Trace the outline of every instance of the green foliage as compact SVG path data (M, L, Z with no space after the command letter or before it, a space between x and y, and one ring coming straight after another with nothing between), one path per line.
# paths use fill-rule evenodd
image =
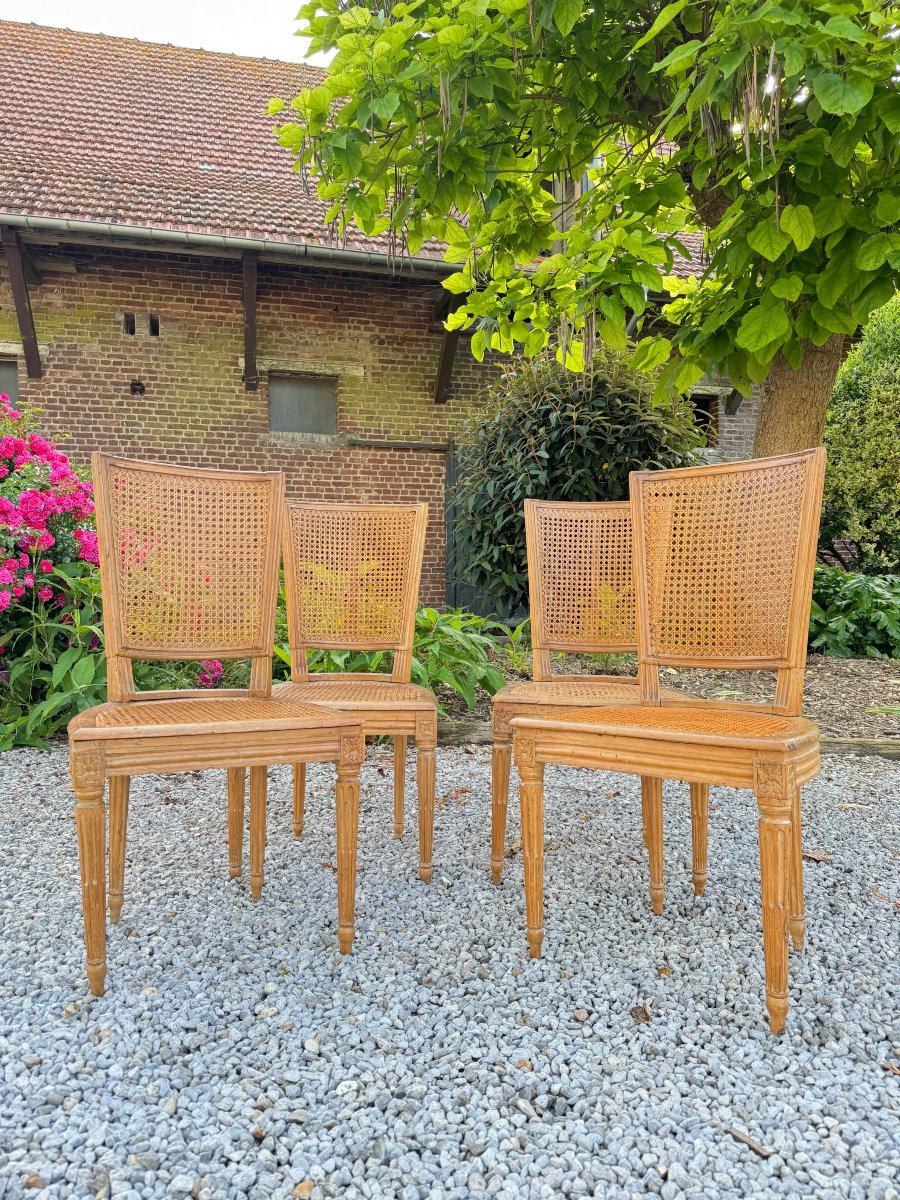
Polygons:
M463 431L460 449L461 476L457 497L457 521L467 582L475 584L501 608L513 610L527 601L523 501L528 498L577 501L628 499L628 473L635 469L676 467L688 463L703 439L685 402L672 398L655 406L652 402L653 381L629 368L627 354L600 351L586 373L567 371L548 353L528 361L516 359L495 386L486 403Z
M0 696L0 752L16 745L44 745L47 739L62 728L74 714L106 699L106 662L99 648L101 638L99 580L95 567L85 562L59 565L46 578L54 588L54 601L45 604L33 593L29 604L16 607L14 624L6 630L2 659L3 690Z
M836 567L816 566L809 639L809 650L840 657L900 658L900 576L870 576L842 571Z
M827 417L825 437L829 455L827 470L820 546L828 550L837 539L854 543L859 556L847 565L866 573L900 572L900 298L895 299L873 316L860 343L853 349L840 370Z
M433 690L442 685L450 688L464 700L469 710L475 706L477 689L481 688L492 695L505 684L503 673L491 663L491 655L498 652L497 633L506 633L505 628L492 620L460 610L440 612L432 607L417 610L412 663L412 682ZM310 672L391 672L393 651L316 650L307 655ZM284 669L291 664L285 625L282 640L276 642L274 649L276 660Z
M594 334L612 348L623 346L630 313L640 318L662 290L675 296L665 311L675 332L647 325L634 362L648 369L676 352L659 377L659 396L671 385L685 392L709 369L723 369L744 394L766 377L778 351L797 369L807 348L854 331L892 295L900 279L900 94L896 83L898 6L895 0L731 0L681 0L637 6L630 0L471 0L399 2L381 7L347 0L310 0L299 13L313 52L335 52L327 79L294 98L278 131L282 143L312 175L338 226L388 237L414 256L429 238L447 243L447 259L461 266L447 286L466 298L447 326L473 328L472 352L523 350L530 357L551 344L571 367L590 357ZM667 278L689 232L703 232L708 265L702 281ZM571 189L586 175L594 186Z

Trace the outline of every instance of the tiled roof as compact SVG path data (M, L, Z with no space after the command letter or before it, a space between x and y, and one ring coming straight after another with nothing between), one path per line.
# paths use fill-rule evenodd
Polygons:
M0 22L0 212L293 243L330 244L323 218L325 207L292 169L290 154L277 144L265 106L273 96L289 97L320 82L324 71L313 66L190 49L13 22ZM383 248L357 232L346 245L363 251Z
M0 20L0 212L313 246L333 246L323 220L325 207L292 169L289 153L278 145L266 107L271 97L289 97L321 80L324 70L308 65L237 56ZM351 231L342 246L352 250L385 251L385 242ZM698 260L675 264L677 274L698 273ZM441 258L440 246L424 246L419 257Z

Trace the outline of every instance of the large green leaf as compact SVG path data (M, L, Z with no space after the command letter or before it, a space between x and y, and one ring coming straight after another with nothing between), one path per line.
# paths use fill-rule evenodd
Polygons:
M832 309L844 298L850 284L857 272L850 254L842 254L830 260L825 270L818 278L816 284L816 290L819 300L825 308Z
M691 40L677 46L659 62L655 64L651 70L655 72L664 71L673 71L690 61L694 60L702 46L701 42L697 40Z
M583 0L556 0L553 13L553 20L561 35L566 36L571 32L584 10Z
M894 237L884 232L879 232L868 238L857 250L855 258L856 266L862 271L874 271L881 267L894 247Z
M747 241L751 248L755 250L769 261L776 261L792 241L787 232L778 229L773 215L752 230L747 237Z
M807 206L802 205L788 205L782 210L780 223L782 230L790 236L799 251L806 250L815 238L816 232L812 212Z
M817 74L813 83L813 93L824 111L838 115L852 115L858 113L871 100L874 93L874 86L872 80L860 75L851 75L843 76L831 71L822 71Z
M782 340L790 331L790 323L786 314L780 307L774 308L770 306L758 305L749 310L741 320L735 340L737 345L752 353L763 350L773 342Z
M656 37L663 29L667 27L686 6L689 0L673 0L673 2L666 5L659 13L649 29L634 45L631 50L633 54Z

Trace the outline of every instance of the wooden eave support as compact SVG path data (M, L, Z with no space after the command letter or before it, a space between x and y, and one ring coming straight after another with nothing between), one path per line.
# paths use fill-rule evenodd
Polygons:
M461 334L461 330L450 330L444 329L434 393L434 404L442 404L447 403L458 344ZM464 295L451 295L445 310L441 315L443 320L461 306L465 299ZM435 315L438 315L440 300L435 306Z
M4 226L0 232L0 238L6 255L17 318L23 349L28 378L42 378L42 368L26 276L25 257L19 235L13 230Z
M244 333L244 364L243 383L246 391L254 392L258 389L259 377L256 358L257 346L257 295L258 251L247 251L242 254L243 280Z
M736 389L732 389L725 401L725 414L730 417L735 416L741 407L743 400L743 396Z

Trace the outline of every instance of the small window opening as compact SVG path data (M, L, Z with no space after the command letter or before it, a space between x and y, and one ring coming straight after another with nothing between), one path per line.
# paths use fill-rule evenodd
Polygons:
M337 379L333 377L310 375L287 375L269 374L269 427L272 432L301 433L320 435L334 435L337 431Z
M136 331L136 323L135 314L132 312L125 312L123 316L123 330L126 335L135 335Z
M718 445L719 397L713 394L696 392L691 395L691 399L695 420L704 433L708 447L714 447Z
M158 314L150 313L149 316L149 333L151 337L160 337L160 320Z
M13 360L0 360L0 392L9 396L11 402L14 408L18 398L18 377L17 362Z
M134 396L143 396L145 393L145 386L143 382L139 380L132 380L130 386L130 393Z

